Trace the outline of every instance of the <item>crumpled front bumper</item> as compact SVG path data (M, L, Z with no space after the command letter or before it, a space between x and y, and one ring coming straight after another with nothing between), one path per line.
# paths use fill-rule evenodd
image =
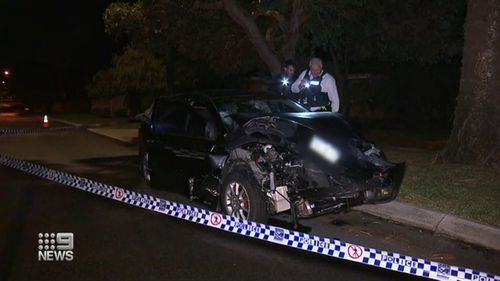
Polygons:
M363 191L364 199L363 203L369 203L376 204L385 203L391 201L395 199L399 192L402 181L406 168L406 163L398 163L393 167L386 171L385 170L386 177L382 186L370 189Z
M302 201L296 202L299 217L311 217L346 209L352 206L363 204L379 204L388 202L394 200L398 195L406 167L406 163L398 163L383 172L383 176L373 178L364 182L364 184L355 184L349 190L335 191L331 187L325 188L318 188L310 189L301 192Z

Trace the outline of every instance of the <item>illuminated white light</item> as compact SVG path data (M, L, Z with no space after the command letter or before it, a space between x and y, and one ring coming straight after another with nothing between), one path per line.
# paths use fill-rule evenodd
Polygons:
M322 156L324 158L332 164L337 162L340 158L340 154L339 150L329 143L316 136L314 136L311 141L310 144L310 149Z
M282 81L281 81L284 86L287 86L289 84L289 80L285 78L283 78Z
M305 85L306 88L309 88L310 87L310 83L308 82L306 82Z
M311 82L308 84L312 85L317 86L321 83L318 81L309 81Z

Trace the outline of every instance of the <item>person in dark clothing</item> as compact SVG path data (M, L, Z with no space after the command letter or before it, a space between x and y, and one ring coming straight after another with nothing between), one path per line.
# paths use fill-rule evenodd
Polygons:
M291 60L286 60L282 67L282 73L274 77L270 86L269 91L274 94L279 96L283 96L289 98L293 100L297 100L299 95L295 95L291 90L291 85L292 85L295 73L295 63Z

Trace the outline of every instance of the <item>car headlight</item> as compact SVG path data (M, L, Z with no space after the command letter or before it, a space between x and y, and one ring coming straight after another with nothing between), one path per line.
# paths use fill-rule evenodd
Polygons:
M340 153L338 149L336 148L331 144L325 141L317 136L313 136L313 137L310 143L310 149L317 153L331 163L336 163L340 158Z

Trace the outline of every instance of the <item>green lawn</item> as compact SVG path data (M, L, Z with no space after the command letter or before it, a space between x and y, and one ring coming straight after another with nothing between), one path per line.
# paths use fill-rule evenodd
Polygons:
M488 167L462 164L431 164L436 151L418 149L387 147L385 151L389 159L395 161L404 161L408 164L398 200L427 208L438 210L443 212L489 224L500 226L500 176Z

